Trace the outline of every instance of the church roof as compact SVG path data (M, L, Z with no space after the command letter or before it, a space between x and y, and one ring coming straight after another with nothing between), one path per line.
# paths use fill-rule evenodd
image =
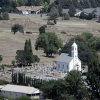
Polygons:
M68 63L74 58L70 56L66 53L61 53L61 55L55 60L58 62L63 62Z

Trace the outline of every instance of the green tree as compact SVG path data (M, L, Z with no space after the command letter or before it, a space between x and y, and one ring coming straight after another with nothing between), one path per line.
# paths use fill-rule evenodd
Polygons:
M51 0L44 0L44 4L46 1L49 5L50 1Z
M47 2L45 2L44 5L44 12L46 12L47 14L49 6Z
M53 6L50 10L49 15L51 20L53 20L57 18L58 16L59 18L59 12L57 7Z
M18 31L22 33L24 33L24 31L23 26L18 24L14 24L11 28L11 31L14 32L14 36L15 35L17 31L18 33Z
M10 4L10 0L0 0L0 7L5 6L11 5Z
M4 12L0 14L0 20L9 20L9 14L6 12Z
M52 54L54 54L58 52L58 49L62 47L62 43L60 39L58 39L57 35L55 33L47 32L48 33L40 34L36 41L36 43L35 47L37 51L39 48L42 48L46 54L46 56L52 56Z
M4 100L4 98L0 96L0 100Z
M76 12L76 7L75 9L74 5L71 5L69 9L69 12L68 12L70 16L70 17L74 17L74 16Z
M85 99L87 100L88 98L88 94L87 90L84 85L83 80L82 80L80 72L79 72L75 70L74 70L70 72L69 72L67 76L62 80L51 80L46 82L41 86L41 90L43 91L45 97L50 99L57 100L85 100Z
M3 20L9 20L9 14L7 12L3 12L5 13L2 13L2 16Z
M16 60L12 60L12 64L14 67L16 62L14 61Z
M30 39L28 40L26 40L24 48L25 61L25 62L27 65L33 63L34 61L32 49L31 43Z
M87 15L83 12L82 11L79 17L81 19L87 19Z
M25 3L28 1L26 0L17 0L18 5L20 6L25 5Z
M59 81L51 80L47 82L45 82L41 87L42 92L43 91L45 97L50 99L57 100L61 100L61 96L65 91L66 90L65 85L63 80L57 80Z
M32 49L31 40L29 39L30 40L26 40L24 48L24 60L26 61L24 61L26 65L30 65L32 63L40 61L39 60L39 58L35 55L33 55Z
M11 31L14 32L14 36L17 31L18 33L19 28L19 25L17 24L16 24L12 26Z
M29 97L27 96L23 96L18 99L19 100L33 100Z
M75 97L71 95L66 94L62 94L60 98L60 100L75 100Z
M44 25L40 27L39 30L40 35L41 33L45 33L45 31L46 25Z
M39 6L44 3L43 2L42 0L35 0L35 5L37 6Z
M26 65L30 65L35 62L39 62L40 60L37 55L33 55L32 49L31 40L29 39L30 40L26 40L25 43L24 50L17 50L16 55L16 61L17 65L21 66L24 65L25 66Z

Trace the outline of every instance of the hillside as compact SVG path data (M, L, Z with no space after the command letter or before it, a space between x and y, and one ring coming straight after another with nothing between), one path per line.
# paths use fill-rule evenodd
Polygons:
M23 50L24 46L25 40L30 38L32 42L33 54L38 55L40 58L41 59L40 62L43 63L47 62L47 63L55 60L55 58L49 58L45 57L45 55L42 50L36 51L34 47L36 39L38 36L38 28L42 25L46 24L47 22L47 16L43 16L42 18L38 15L26 15L10 14L10 20L8 21L0 21L0 54L4 55L3 56L3 60L2 63L5 64L11 64L11 61L15 59L17 49L18 50ZM72 37L76 35L81 34L83 32L91 32L95 34L93 35L100 36L100 31L99 33L100 28L100 24L94 21L80 20L76 18L71 18L71 20L67 21L62 21L60 17L55 26L47 26L47 27L46 31L55 32L63 41L65 43ZM14 35L11 31L11 26L16 23L23 24L25 31L30 31L34 33L31 35L25 35L21 33L16 33L16 35ZM66 32L66 34L61 34L61 32Z

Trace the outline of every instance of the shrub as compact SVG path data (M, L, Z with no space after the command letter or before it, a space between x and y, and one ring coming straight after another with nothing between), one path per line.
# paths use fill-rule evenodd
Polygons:
M82 12L79 17L81 19L86 19L87 17L87 15L83 12Z
M0 20L9 20L9 14L6 12L2 13L0 15Z
M26 34L32 34L32 32L28 32L27 30Z
M2 13L3 20L9 20L9 14L7 12L3 12L5 13Z
M74 6L75 5L71 5L69 9L69 12L68 12L70 16L70 17L74 17L75 12L76 14L76 10Z
M40 27L39 30L40 35L41 33L45 33L45 28L48 26L44 25Z

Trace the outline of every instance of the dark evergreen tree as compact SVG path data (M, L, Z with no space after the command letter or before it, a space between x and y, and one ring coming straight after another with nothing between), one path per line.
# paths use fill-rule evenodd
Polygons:
M46 25L44 25L40 27L39 30L40 35L41 33L45 33L45 31Z
M29 40L26 40L24 49L25 61L26 65L29 65L34 62L32 49L31 44L30 38Z
M75 13L76 13L76 9L73 4L72 4L69 9L69 12L68 12L70 16L70 17L74 17Z

